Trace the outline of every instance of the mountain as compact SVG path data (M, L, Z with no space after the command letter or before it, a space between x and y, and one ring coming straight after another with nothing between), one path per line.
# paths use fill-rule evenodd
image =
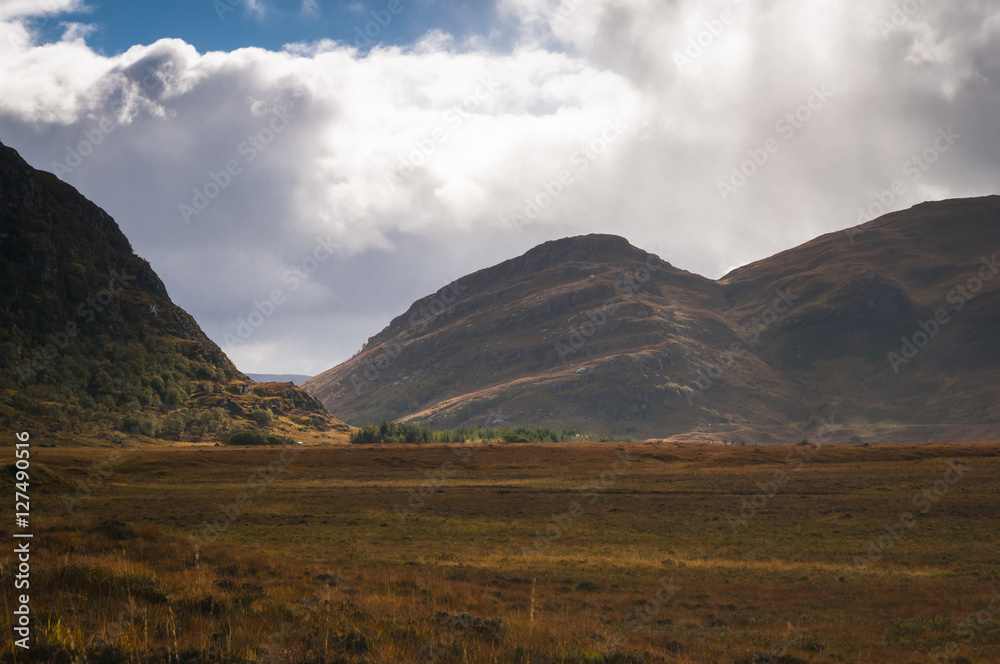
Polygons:
M248 373L247 376L257 382L290 382L296 385L300 385L309 379L311 376L292 374L258 374Z
M889 214L849 231L825 235L799 247L733 271L719 282L726 287L736 316L749 316L754 310L754 296L780 284L801 297L794 310L762 331L759 347L769 364L816 396L826 412L836 412L865 431L911 425L939 440L996 437L1000 424L1000 388L995 377L1000 366L1000 347L996 334L1000 320L1000 196L920 204L908 210Z
M741 336L723 314L727 307L726 289L718 283L677 268L613 235L590 235L545 243L521 256L464 278L417 302L374 338L351 360L306 382L303 386L350 423L386 418L428 422L437 426L499 424L549 426L594 432L649 436L696 428L705 417L717 422L750 418L778 425L785 420L780 407L795 396L799 389L753 355L731 368L725 384L698 395L693 384L700 368L712 366L719 351L740 343ZM767 382L768 389L746 391L739 412L729 407L726 397L739 388Z
M275 434L309 438L343 439L350 429L330 415L316 399L299 389L282 383L253 384L203 332L192 317L171 301L163 284L146 261L136 256L124 234L110 216L54 175L31 168L13 149L0 144L0 317L0 424L5 429L29 430L36 438L98 442L131 436L180 440L214 439L229 430L259 428Z
M354 358L307 381L303 386L345 421L358 425L381 419L422 422L437 426L545 426L642 437L785 442L820 433L833 439L959 439L995 437L1000 430L1000 400L994 374L1000 368L998 278L983 282L971 293L980 268L993 277L992 251L1000 245L1000 196L928 204L886 216L847 232L834 233L739 269L715 281L679 269L613 235L590 235L547 242L519 257L461 279L420 300L371 339Z

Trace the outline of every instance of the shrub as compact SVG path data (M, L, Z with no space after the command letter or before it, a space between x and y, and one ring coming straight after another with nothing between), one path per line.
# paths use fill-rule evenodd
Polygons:
M471 429L460 427L456 429L437 431L411 424L399 424L391 422L382 422L381 424L369 423L351 436L350 442L354 444L384 444L459 443L479 441L486 442L520 443L531 442L564 442L575 439L592 441L594 437L582 436L570 431L557 431L545 428L532 429L523 427L514 429L501 428Z
M151 437L156 435L158 427L156 418L152 414L135 413L131 413L124 416L119 429L126 433Z
M167 389L163 401L173 407L182 407L187 403L188 397L184 390L177 386L172 386Z
M409 424L398 424L390 422L384 422L380 424L369 423L351 436L350 442L356 444L375 444L424 443L433 442L433 433L428 429Z
M168 414L164 419L161 426L161 436L174 439L178 439L183 432L185 427L185 419L183 414L177 410Z
M268 408L265 409L255 408L248 413L247 417L256 423L261 426L265 426L273 422L273 412Z
M200 411L189 417L186 424L187 428L191 433L200 438L205 435L222 431L227 431L231 424L231 419L228 413L224 410L217 407L206 410Z
M264 433L266 432L247 430L238 430L221 437L222 442L227 445L286 445L295 443L292 439L286 436Z

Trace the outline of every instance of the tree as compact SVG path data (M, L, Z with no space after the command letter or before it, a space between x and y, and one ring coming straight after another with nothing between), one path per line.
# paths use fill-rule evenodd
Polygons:
M144 413L131 413L124 416L120 428L121 431L135 435L140 435L152 437L156 435L158 427L157 420L152 414Z
M162 422L160 432L162 437L168 437L178 441L185 428L185 419L183 414L179 411L175 411L168 414Z
M247 417L261 426L265 426L271 424L273 420L273 413L270 408L263 409L255 408L248 413Z

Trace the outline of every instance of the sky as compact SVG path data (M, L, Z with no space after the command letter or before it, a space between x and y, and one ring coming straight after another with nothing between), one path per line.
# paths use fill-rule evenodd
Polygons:
M684 269L717 279L733 268L918 202L998 193L1000 154L1000 0L504 0L472 2L441 0L145 0L0 0L0 139L37 168L54 172L111 214L172 295L245 372L316 374L345 360L413 302L464 275L515 256L548 239L597 232L614 233Z

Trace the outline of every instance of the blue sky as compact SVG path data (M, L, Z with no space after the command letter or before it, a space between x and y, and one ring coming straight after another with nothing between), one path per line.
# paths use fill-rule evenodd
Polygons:
M252 10L246 0L143 0L88 0L86 10L33 20L49 41L58 40L64 31L61 24L70 21L93 25L88 41L92 48L107 55L121 54L136 44L150 44L162 38L179 38L196 47L199 52L228 51L251 46L280 50L285 44L330 39L365 45L358 37L357 29L376 35L373 41L389 45L404 45L414 42L430 30L438 29L461 39L470 34L486 34L499 27L494 6L489 2L447 2L439 0L399 0L400 11L386 21L388 0L359 0L348 2L316 0L312 8L303 9L303 0L262 0L260 13ZM380 17L386 25L367 25Z

